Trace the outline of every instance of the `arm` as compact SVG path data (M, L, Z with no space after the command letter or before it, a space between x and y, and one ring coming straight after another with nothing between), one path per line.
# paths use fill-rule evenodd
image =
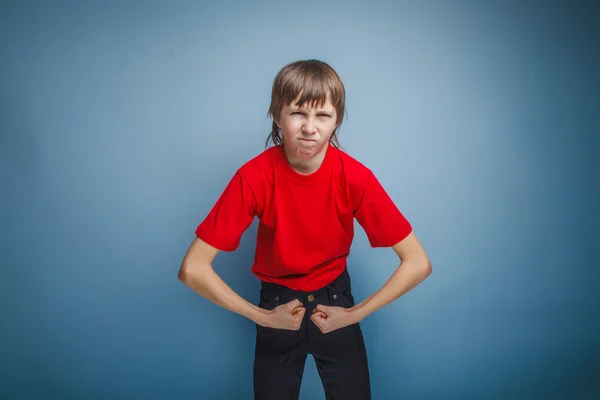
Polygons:
M400 260L400 265L389 280L374 294L359 304L349 309L338 307L317 306L311 318L322 332L326 333L354 323L358 323L372 313L395 300L413 288L430 274L432 269L428 256L414 233L410 224L402 214L372 172L368 170L362 180L355 181L353 190L355 209L355 217L366 233L372 247L390 246L389 243L399 237L402 232L407 232L403 239L391 247L396 253ZM361 174L353 174L354 178Z
M429 259L421 244L412 231L405 239L392 247L398 256L401 264L388 281L374 294L348 311L352 323L359 322L382 307L394 301L409 291L430 275L432 271L432 267Z
M179 280L183 282L197 293L218 305L243 316L262 326L267 325L269 312L250 303L241 297L226 284L215 272L212 267L212 263L219 250L196 237L190 246L182 262L178 275Z

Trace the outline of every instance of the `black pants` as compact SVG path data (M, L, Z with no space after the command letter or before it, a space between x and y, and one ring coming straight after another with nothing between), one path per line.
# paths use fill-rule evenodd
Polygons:
M309 293L294 290L272 283L262 282L259 307L270 310L295 299L300 300L307 309L299 331L285 330L256 326L257 331L254 370L254 400L279 400L298 399L307 354L312 354L325 390L326 399L363 400L370 400L370 379L366 351L363 336L358 323L324 334L319 329L309 318L317 304L349 308L355 305L351 290L350 279L347 269L335 281L323 288Z

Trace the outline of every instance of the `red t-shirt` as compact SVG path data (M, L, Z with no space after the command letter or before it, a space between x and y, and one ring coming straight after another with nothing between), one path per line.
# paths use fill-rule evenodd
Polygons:
M251 224L255 216L259 219L255 256L251 272L263 281L278 283L295 290L310 291L326 286L343 272L354 235L354 217L366 232L371 247L389 247L395 245L411 233L412 227L395 205L374 175L369 169L343 151L329 146L321 168L309 175L298 174L288 163L283 147L279 145L269 148L239 168L212 209L195 231L198 237L221 251L232 251L238 248L242 234Z

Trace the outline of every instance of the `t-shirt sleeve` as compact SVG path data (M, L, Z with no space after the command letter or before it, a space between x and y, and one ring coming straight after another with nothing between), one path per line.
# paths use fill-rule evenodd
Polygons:
M364 230L372 247L390 247L398 243L408 236L412 231L412 226L394 203L373 173L369 171L358 207L355 211L355 217Z
M256 202L250 186L238 170L232 178L223 192L205 219L200 223L195 232L198 237L207 243L222 251L233 251L238 248L243 233L251 224L256 214Z

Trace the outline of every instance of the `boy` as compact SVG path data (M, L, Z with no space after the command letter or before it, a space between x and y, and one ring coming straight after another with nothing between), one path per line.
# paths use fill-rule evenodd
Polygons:
M254 399L297 399L307 354L313 354L328 399L370 399L370 381L366 351L359 322L370 314L393 301L414 287L431 273L431 266L426 253L406 220L369 169L339 149L337 131L345 113L345 89L337 73L326 63L313 59L287 64L274 79L269 113L274 122L268 139L275 145L240 167L206 218L196 229L196 237L185 255L178 277L199 294L219 305L254 321L257 329L254 368ZM360 304L355 305L346 264L354 233L354 217L364 229L372 247L391 247L399 257L401 265L381 289ZM211 266L218 251L235 251L243 234L255 217L259 218L256 250L252 271L261 281L260 303L256 307L239 296L221 280Z

